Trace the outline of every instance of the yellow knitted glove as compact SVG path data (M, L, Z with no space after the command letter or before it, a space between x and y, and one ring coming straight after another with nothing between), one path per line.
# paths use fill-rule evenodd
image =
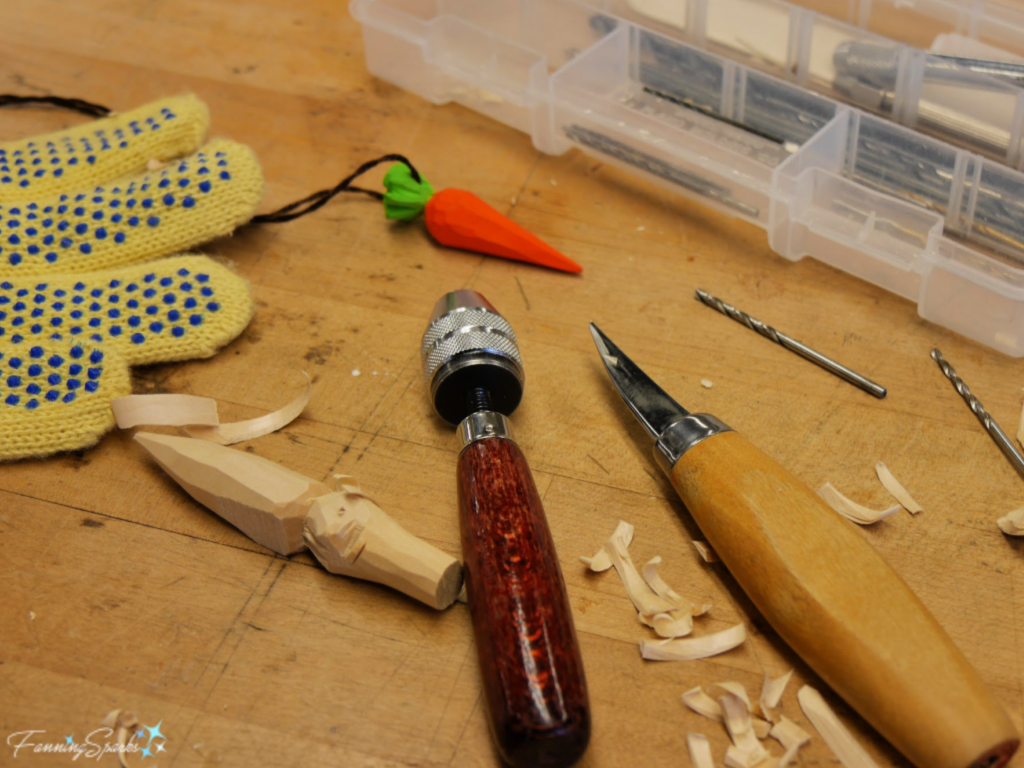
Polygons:
M206 105L193 94L159 100L120 115L113 115L67 130L18 141L0 143L0 203L24 200L36 200L61 194L73 189L89 190L108 181L145 171L150 160L164 161L192 153L200 146L209 126L209 114Z
M81 449L92 445L115 424L109 400L131 393L128 365L208 357L239 334L251 319L253 304L246 281L222 265L204 256L190 255L160 260L153 263L82 275L0 282L0 461Z
M136 175L84 192L34 200L0 204L0 277L90 271L141 261L185 250L215 237L225 235L251 218L262 194L262 178L256 157L246 146L226 140L214 140L198 153L158 171Z
M127 361L113 351L57 339L47 339L29 345L0 340L0 433L0 461L47 455L55 452L88 448L115 425L109 400L131 393Z
M204 256L190 255L164 259L156 262L83 275L57 275L45 278L0 281L0 339L16 345L34 345L45 340L86 341L118 352L131 365L209 357L243 330L253 314L253 303L246 282L224 266ZM0 381L0 401L4 391Z
M184 159L174 159L197 149L210 122L205 105L192 95L162 101L64 132L0 145L0 461L89 447L115 424L109 400L130 393L129 365L208 357L239 334L250 320L254 306L246 282L228 269L204 256L188 255L151 261L229 232L251 218L263 191L259 162L245 145L216 139Z

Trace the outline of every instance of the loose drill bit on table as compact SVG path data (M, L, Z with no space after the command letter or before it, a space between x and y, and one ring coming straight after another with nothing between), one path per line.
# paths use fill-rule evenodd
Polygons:
M935 348L931 352L931 356L938 364L943 373L952 383L957 391L965 401L1010 462L1019 473L1024 475L1024 457L1016 448L1010 439L985 409L976 396L972 394L969 388L958 375L955 370L945 359L939 349Z
M872 395L880 399L885 397L888 392L885 388L835 361L797 341L739 310L735 307L699 289L694 293L697 299L716 310L825 369Z

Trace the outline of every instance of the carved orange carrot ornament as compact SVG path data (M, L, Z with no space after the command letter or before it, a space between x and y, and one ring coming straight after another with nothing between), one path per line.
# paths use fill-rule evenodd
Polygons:
M535 264L567 272L578 273L582 271L582 267L468 191L457 189L446 189L436 193L430 184L420 175L404 163L395 163L383 178L387 191L382 198L387 218L406 221L411 220L422 214L429 232L441 245Z

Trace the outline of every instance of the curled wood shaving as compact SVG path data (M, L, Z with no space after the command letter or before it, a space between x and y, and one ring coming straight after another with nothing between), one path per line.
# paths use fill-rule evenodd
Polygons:
M693 768L714 768L714 763L709 742L706 736L701 733L687 733L687 745L691 761Z
M695 540L692 543L702 558L707 563L712 563L719 562L720 560L716 553L706 542Z
M827 483L816 492L833 510L855 523L863 525L871 524L879 521L896 513L901 508L898 504L881 511L875 511L854 502L846 497L834 488L830 483Z
M808 686L803 686L798 693L798 700L804 713L845 768L878 768L877 764L860 745L828 706L818 691Z
M179 394L131 395L113 399L110 404L118 426L123 429L142 425L183 427L190 436L211 441L223 445L230 445L269 434L282 428L296 419L307 405L311 394L311 381L307 373L302 372L306 379L305 391L289 403L277 410L253 419L230 423L220 423L215 399Z
M875 466L876 473L881 483L886 489L906 510L914 516L924 510L910 495L903 485L895 478L883 462L877 462Z
M718 698L718 702L723 712L723 720L734 746L750 758L756 757L754 764L768 757L768 753L759 743L752 726L748 708L740 697L730 692Z
M687 691L682 694L682 701L688 708L701 715L717 722L723 722L723 712L721 706L716 701L703 691L702 687L698 686Z
M651 617L644 616L642 612L638 614L640 621L647 626L652 627L661 638L675 638L689 635L693 628L693 616L688 610L678 609L667 613L658 613Z
M775 722L778 717L777 710L784 691L793 673L793 669L778 678L772 679L766 671L759 702L762 715L770 722Z
M602 549L598 550L592 558L582 556L578 559L587 566L592 572L604 572L612 567L612 562L602 545ZM614 537L618 536L623 539L624 543L627 547L631 544L634 531L634 527L621 520L612 535Z
M642 574L645 581L658 596L680 608L685 609L692 615L696 608L693 603L677 593L667 584L657 572L657 566L661 564L662 559L659 555L648 561L642 568Z
M810 735L795 723L784 716L782 716L776 724L771 729L770 735L778 741L787 752L792 749L801 747L809 743L811 739Z
M660 613L669 613L677 607L657 595L640 576L628 553L628 545L632 538L633 526L621 521L612 535L604 544L602 549L618 573L631 600L639 613L645 616L653 616ZM604 564L595 556L591 561L598 561L599 566Z
M1002 532L1008 535L1015 536L1024 536L1024 506L998 519L997 523Z
M702 659L728 651L742 644L747 638L745 626L741 623L720 632L698 638L651 641L644 639L640 641L641 654L644 659L670 661Z
M109 712L102 721L102 725L111 729L116 733L116 742L118 746L117 756L122 768L129 768L125 755L127 745L130 740L129 734L138 723L137 716L132 712L120 709L116 709Z
M596 553L593 557L580 556L579 560L584 564L592 571L596 573L604 572L612 567L612 563L606 552L602 549Z
M709 686L707 693L711 698L716 699L728 694L734 695L740 698L748 712L752 710L751 704L745 688L740 682L726 681L724 682L714 683Z

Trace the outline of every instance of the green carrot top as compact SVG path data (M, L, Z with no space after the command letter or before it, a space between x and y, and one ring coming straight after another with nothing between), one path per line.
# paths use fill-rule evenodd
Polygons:
M383 197L383 202L387 219L407 221L415 218L422 213L427 203L434 194L432 186L421 175L421 181L417 182L413 176L410 167L403 163L396 163L387 172L383 180L387 191Z

